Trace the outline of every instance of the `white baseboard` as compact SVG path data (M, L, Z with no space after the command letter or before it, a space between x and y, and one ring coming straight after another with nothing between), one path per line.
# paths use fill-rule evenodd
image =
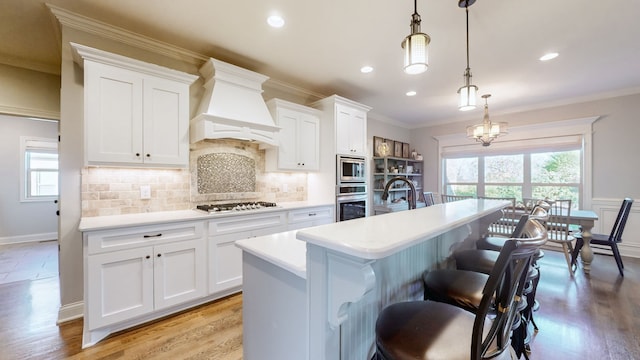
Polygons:
M19 243L34 242L57 240L58 238L58 232L51 232L49 233L45 233L24 235L4 237L0 237L0 245L15 244Z
M58 314L58 318L56 323L59 324L73 320L78 319L83 317L84 311L84 305L83 301L68 304L60 307Z

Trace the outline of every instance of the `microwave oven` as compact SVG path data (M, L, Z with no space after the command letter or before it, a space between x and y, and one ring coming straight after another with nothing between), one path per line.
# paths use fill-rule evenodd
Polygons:
M366 182L365 161L366 163L365 157L358 157L338 155L336 163L337 163L337 184L345 183L362 182L362 183Z

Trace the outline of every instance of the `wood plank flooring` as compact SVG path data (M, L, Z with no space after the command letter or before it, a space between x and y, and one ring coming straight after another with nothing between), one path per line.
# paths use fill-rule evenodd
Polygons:
M55 322L59 305L58 282L55 278L0 285L0 359L220 359L242 359L242 295L236 295L133 329L115 334L88 349L81 350L82 320L71 321L56 327ZM596 255L591 275L586 277L580 268L574 278L569 277L564 259L560 253L547 250L541 262L542 275L538 291L539 309L534 316L540 330L532 341L530 360L571 359L615 360L640 359L640 259L625 258L625 278L619 277L615 262L611 257Z

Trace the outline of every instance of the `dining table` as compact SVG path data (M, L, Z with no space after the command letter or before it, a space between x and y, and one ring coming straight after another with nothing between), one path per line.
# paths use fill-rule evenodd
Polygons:
M589 275L590 269L594 256L593 251L590 246L590 242L592 237L592 231L595 221L598 220L598 216L593 210L580 209L576 210L570 210L569 219L570 224L579 226L581 229L581 235L584 241L584 244L580 251L580 256L584 272Z

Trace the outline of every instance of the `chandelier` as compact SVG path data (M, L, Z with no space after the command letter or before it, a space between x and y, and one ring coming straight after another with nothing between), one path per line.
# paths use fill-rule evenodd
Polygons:
M476 0L460 0L458 5L461 7L465 6L466 18L466 69L464 73L464 86L458 89L459 99L458 107L460 111L468 111L476 108L477 94L478 87L471 84L471 77L472 77L469 64L469 26L468 7L473 4Z
M426 34L421 32L420 28L421 18L417 11L417 0L414 0L414 13L412 14L411 27L411 34L406 37L402 43L402 47L404 50L404 71L408 74L418 74L427 70L428 66L428 49L427 47L430 42L430 37Z
M483 122L480 124L472 125L467 127L467 137L482 143L482 146L489 146L493 140L494 140L499 136L508 134L506 122L491 122L489 118L487 99L492 95L488 94L482 96L485 101Z

